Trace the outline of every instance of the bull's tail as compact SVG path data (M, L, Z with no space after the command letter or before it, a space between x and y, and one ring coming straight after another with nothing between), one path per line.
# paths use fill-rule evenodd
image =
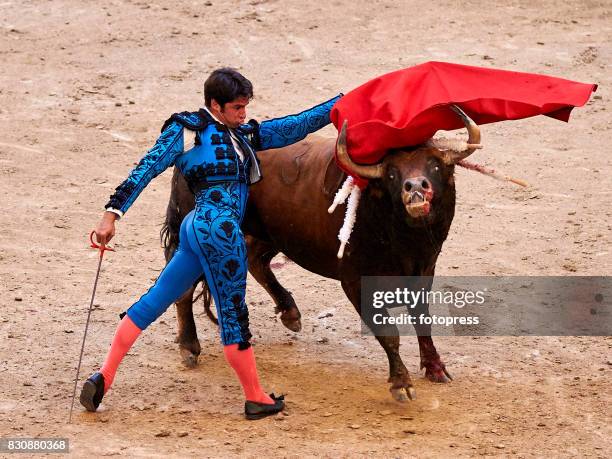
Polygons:
M165 220L160 231L160 239L164 252L166 262L169 262L177 248L178 247L179 235L181 221L177 208L175 213L171 208L172 203L169 203Z
M212 302L212 297L209 289L207 285L202 278L202 283L203 287L202 291L193 299L194 302L198 300L201 296L203 298L204 310L208 318L214 323L218 326L218 321L212 312L211 308Z

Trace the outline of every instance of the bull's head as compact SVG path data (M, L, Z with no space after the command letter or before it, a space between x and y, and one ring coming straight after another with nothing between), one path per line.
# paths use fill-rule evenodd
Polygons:
M392 200L404 208L411 222L427 222L435 219L436 205L443 199L445 191L452 191L454 200L454 165L466 158L480 147L480 129L458 106L450 107L461 117L468 131L469 137L466 143L456 143L430 142L425 145L409 149L400 149L390 152L379 164L365 165L354 163L348 155L346 141L347 121L343 125L338 139L337 150L338 160L345 170L351 171L353 175L368 179L378 179L373 184L378 181L391 195Z

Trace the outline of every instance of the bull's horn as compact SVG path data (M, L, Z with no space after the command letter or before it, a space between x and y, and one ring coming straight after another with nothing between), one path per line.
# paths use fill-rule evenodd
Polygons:
M351 172L353 175L369 179L382 178L384 169L382 163L371 165L362 165L354 163L350 158L347 151L346 138L346 134L348 122L346 119L343 123L337 142L337 157L340 164L345 170Z
M457 113L464 123L469 135L466 148L461 151L453 151L450 156L450 162L455 164L471 155L476 149L482 148L481 141L480 129L472 119L459 107L455 105L451 105L450 108L456 113Z

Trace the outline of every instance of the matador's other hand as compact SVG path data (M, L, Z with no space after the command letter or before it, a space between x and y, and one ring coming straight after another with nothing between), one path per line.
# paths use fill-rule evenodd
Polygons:
M108 244L115 234L115 222L117 215L112 212L106 211L97 226L94 230L98 244L104 245Z

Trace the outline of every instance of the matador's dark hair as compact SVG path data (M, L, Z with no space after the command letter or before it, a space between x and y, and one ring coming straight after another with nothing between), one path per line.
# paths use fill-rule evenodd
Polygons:
M213 71L204 84L204 95L206 107L210 107L212 99L215 99L222 107L227 103L232 101L239 97L246 97L250 100L253 96L253 88L252 83L235 69L229 67L225 67Z

